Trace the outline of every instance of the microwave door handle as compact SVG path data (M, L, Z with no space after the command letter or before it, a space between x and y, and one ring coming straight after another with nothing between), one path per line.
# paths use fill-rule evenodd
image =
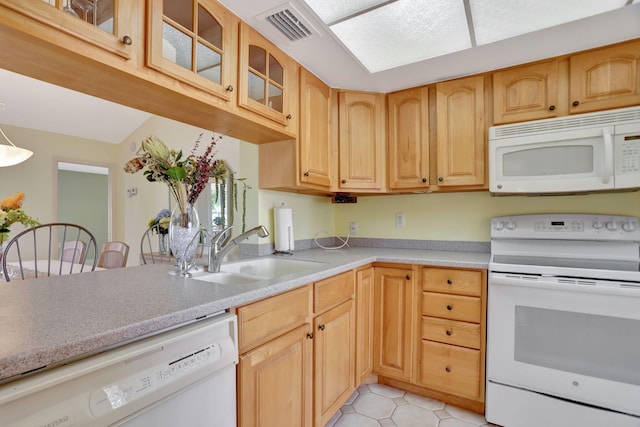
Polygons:
M604 145L605 157L605 164L603 180L603 184L608 184L612 178L613 172L613 149L612 128L606 126L603 130Z

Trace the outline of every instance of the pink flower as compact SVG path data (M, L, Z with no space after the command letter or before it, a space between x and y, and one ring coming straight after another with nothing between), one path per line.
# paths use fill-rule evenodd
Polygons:
M124 165L124 168L125 172L130 173L135 173L143 169L144 165L142 163L139 158L134 158L130 160Z

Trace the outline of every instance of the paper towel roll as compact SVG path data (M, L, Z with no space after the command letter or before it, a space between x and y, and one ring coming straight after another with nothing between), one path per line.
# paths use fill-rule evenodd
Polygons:
M289 251L294 249L293 222L293 210L290 208L279 207L281 208L274 208L274 229L275 251Z

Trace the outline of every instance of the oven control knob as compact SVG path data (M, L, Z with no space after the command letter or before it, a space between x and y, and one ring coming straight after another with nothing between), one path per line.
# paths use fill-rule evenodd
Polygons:
M622 223L622 229L627 232L631 232L636 230L636 225L634 222L630 221L627 221Z
M516 227L516 222L512 221L510 221L506 223L506 228L509 230L514 230Z
M496 221L494 224L494 229L497 230L502 230L504 227L504 222L502 221Z
M617 222L613 221L609 221L611 222L607 222L606 227L609 231L614 231L618 230L619 226Z
M593 223L593 228L597 230L601 229L604 225L601 221L597 221Z

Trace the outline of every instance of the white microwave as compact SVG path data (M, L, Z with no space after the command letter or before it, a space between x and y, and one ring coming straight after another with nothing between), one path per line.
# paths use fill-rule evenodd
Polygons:
M579 193L610 190L640 189L640 106L622 109L499 126L489 127L489 180L490 192L498 194L548 194Z

